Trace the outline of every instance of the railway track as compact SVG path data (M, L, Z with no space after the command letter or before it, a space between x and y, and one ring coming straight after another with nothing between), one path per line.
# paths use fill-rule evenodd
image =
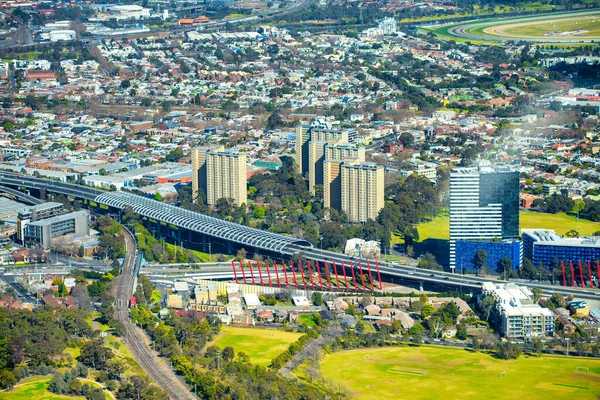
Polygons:
M140 328L134 325L129 318L128 302L133 294L141 261L137 256L135 238L130 231L123 227L126 245L126 254L121 274L115 281L115 318L124 325L124 341L127 346L140 366L157 385L168 394L170 399L198 399L195 395L182 383L169 366L151 350L146 337Z

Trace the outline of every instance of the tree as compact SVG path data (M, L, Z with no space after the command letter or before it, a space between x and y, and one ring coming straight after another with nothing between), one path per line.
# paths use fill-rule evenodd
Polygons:
M456 338L462 340L466 340L468 336L466 327L464 324L460 324L457 329Z
M17 381L13 373L7 370L2 370L0 373L0 389L11 389L13 386Z
M439 270L439 271L443 270L443 267L439 264L438 264L434 255L430 253L426 253L422 255L421 255L419 259L418 267L421 268L431 270Z
M312 297L312 301L315 306L320 306L324 303L323 302L322 294L318 292L313 292Z
M542 297L543 293L542 289L535 287L537 288L532 288L531 290L534 296L534 303L537 303L540 299Z
M491 296L485 296L479 303L479 308L481 312L485 317L486 323L489 319L489 317L493 308L495 304L495 299Z
M222 354L223 360L226 362L232 361L235 355L235 352L233 348L234 347L228 346L223 349Z
M496 355L498 358L507 360L511 359L515 359L519 358L522 352L521 348L516 344L509 342L499 342L496 346Z
M247 256L247 251L243 248L239 249L236 256L238 260L246 260Z
M436 338L440 338L441 337L444 326L444 324L441 318L437 316L431 316L427 321L427 322L431 335Z
M509 256L508 258L507 256L501 258L498 262L497 268L496 271L501 274L504 274L504 278L507 271L510 273L512 269L512 261Z
M274 111L269 117L267 121L267 130L272 130L277 128L283 125L283 120L279 111Z
M107 347L103 345L102 339L98 338L87 342L82 345L79 360L85 365L92 368L101 370L106 368L108 362L112 357L112 351Z
M575 230L569 230L569 231L565 233L565 236L569 238L578 238L579 236L579 232Z
M485 267L487 263L487 259L488 255L487 251L484 249L478 249L474 257L473 262L474 266L481 271L483 267Z

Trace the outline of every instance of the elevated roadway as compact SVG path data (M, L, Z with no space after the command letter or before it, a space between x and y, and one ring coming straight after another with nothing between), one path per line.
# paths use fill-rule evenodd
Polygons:
M256 229L179 208L151 199L125 192L108 192L92 188L7 172L0 171L0 186L21 187L29 189L43 189L50 192L59 193L109 206L115 210L122 211L129 207L138 214L151 219L173 225L181 229L189 230L227 242L269 252L275 255L290 257L298 253L304 254L307 259L331 262L335 261L340 266L343 260L345 266L349 267L351 260L356 269L356 261L343 254L314 248L308 241ZM480 289L483 282L490 281L488 278L437 271L424 270L409 266L380 262L379 267L381 275L392 278L399 278L434 283L457 288L467 288ZM572 287L534 283L519 283L525 286L541 288L545 294L560 293L566 296L571 295L580 299L600 300L600 289ZM366 260L362 260L363 267L366 267Z

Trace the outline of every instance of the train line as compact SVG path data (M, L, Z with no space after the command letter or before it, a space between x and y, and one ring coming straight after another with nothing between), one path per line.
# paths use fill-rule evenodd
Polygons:
M134 291L141 262L141 257L137 254L135 238L130 231L123 227L126 246L126 254L121 274L115 280L115 318L122 323L124 328L124 342L129 349L140 366L157 385L168 394L170 399L198 399L180 380L158 355L153 352L149 346L142 330L131 322L129 315L128 303Z

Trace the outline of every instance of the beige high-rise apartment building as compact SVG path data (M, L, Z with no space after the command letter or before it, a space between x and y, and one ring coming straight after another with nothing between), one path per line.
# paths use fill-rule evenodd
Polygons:
M352 129L330 129L315 127L308 125L298 125L295 129L295 156L296 166L299 172L304 176L309 173L310 167L310 147L309 142L316 141L328 142L333 140L339 143L355 143L357 134L356 130Z
M375 220L379 212L384 206L384 169L382 166L372 163L348 164L344 163L341 167L341 205L342 211L346 213L350 222L357 222L362 223L366 222L370 219Z
M295 130L295 156L296 166L299 172L304 176L308 171L309 164L308 157L308 144L310 140L310 126L306 125L298 125Z
M341 190L341 167L343 163L343 160L333 160L329 159L324 162L324 177L323 188L324 208L337 209L335 210L342 211L341 200L342 195Z
M215 146L211 147L198 148L192 150L192 168L194 173L192 182L194 198L198 195L199 190L203 191L206 197L207 204L212 205L216 204L217 200L221 198L228 198L233 200L238 206L242 204L247 204L246 161L246 154L233 150L224 150L223 146Z
M325 147L327 143L326 141L310 141L308 144L309 164L308 173L309 189L311 194L315 195L315 185L323 185L323 164L325 157Z
M331 142L325 146L325 160L333 160L337 159L341 160L348 159L355 159L359 162L365 162L365 148L354 145L343 143L331 143Z
M365 161L365 148L347 144L332 143L325 145L325 160L323 164L323 186L324 208L334 208L341 212L341 166L346 165L360 163Z

